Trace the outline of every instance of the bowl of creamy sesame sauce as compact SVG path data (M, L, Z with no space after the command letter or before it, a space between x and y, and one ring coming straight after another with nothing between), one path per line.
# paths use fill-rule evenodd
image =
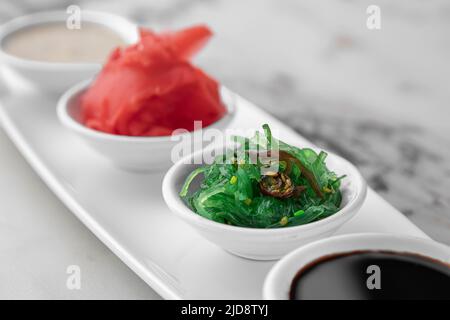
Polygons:
M23 59L35 61L62 63L103 63L109 54L115 47L124 45L125 41L121 36L112 30L98 23L88 22L84 22L79 29L69 29L64 22L49 22L26 27L13 32L4 38L2 45L3 51L10 55Z
M136 42L139 38L137 26L123 17L108 13L92 11L82 11L79 23L75 26L68 25L67 20L69 16L65 11L47 11L16 18L0 26L0 61L3 78L8 78L4 82L13 88L13 81L25 82L29 85L34 86L45 91L60 92L81 81L95 76L112 51L118 47L124 47Z

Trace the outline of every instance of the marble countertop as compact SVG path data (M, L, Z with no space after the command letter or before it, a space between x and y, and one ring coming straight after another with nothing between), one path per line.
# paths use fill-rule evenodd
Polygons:
M373 2L344 0L302 1L248 0L201 0L66 1L46 0L42 1L9 1L0 3L0 23L27 13L51 9L63 9L72 4L77 4L82 8L108 11L124 15L143 25L158 29L175 28L201 22L210 25L216 35L204 51L195 59L197 63L230 88L258 104L319 145L335 151L358 165L371 186L434 239L450 245L450 112L447 105L450 98L449 78L450 74L450 2L443 0L418 1L402 0L394 1L380 0L376 3L381 9L381 30L368 30L366 26L366 8ZM0 260L11 262L0 264L0 298L155 298L159 297L125 266L72 215L43 184L4 135L0 131L0 166L5 169L0 184L0 201L7 204L0 215ZM65 290L66 266L72 263L84 265L90 287L77 292ZM27 195L26 201L16 195ZM13 188L13 194L3 191Z

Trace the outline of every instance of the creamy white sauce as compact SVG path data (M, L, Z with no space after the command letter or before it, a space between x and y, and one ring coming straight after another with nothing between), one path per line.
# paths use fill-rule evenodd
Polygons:
M65 22L59 23L48 23L27 27L14 32L9 35L3 40L2 49L9 54L22 58L31 60L49 62L80 63L86 62L95 63L103 63L114 48L118 46L124 45L124 40L116 33L107 27L94 23L83 22L80 29L67 29Z

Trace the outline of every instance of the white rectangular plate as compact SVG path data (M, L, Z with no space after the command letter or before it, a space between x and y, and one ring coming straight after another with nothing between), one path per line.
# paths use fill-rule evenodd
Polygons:
M260 299L263 282L266 274L274 262L259 262L236 257L203 239L168 211L161 194L161 183L164 173L142 174L125 172L114 167L65 130L58 122L55 110L56 98L35 94L22 94L2 98L0 117L3 126L9 136L31 165L52 190L85 225L135 272L164 298L173 299ZM428 237L400 213L370 189L367 200L357 215L337 233L374 232L402 234L423 237ZM237 115L231 126L235 128L260 128L261 124L267 123L288 142L301 146L311 144L270 115L237 95Z

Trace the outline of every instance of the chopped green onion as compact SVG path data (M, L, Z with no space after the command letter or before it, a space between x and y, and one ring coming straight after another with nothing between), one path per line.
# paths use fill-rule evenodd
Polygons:
M296 217L300 216L306 212L303 210L299 210L295 212L294 215Z

